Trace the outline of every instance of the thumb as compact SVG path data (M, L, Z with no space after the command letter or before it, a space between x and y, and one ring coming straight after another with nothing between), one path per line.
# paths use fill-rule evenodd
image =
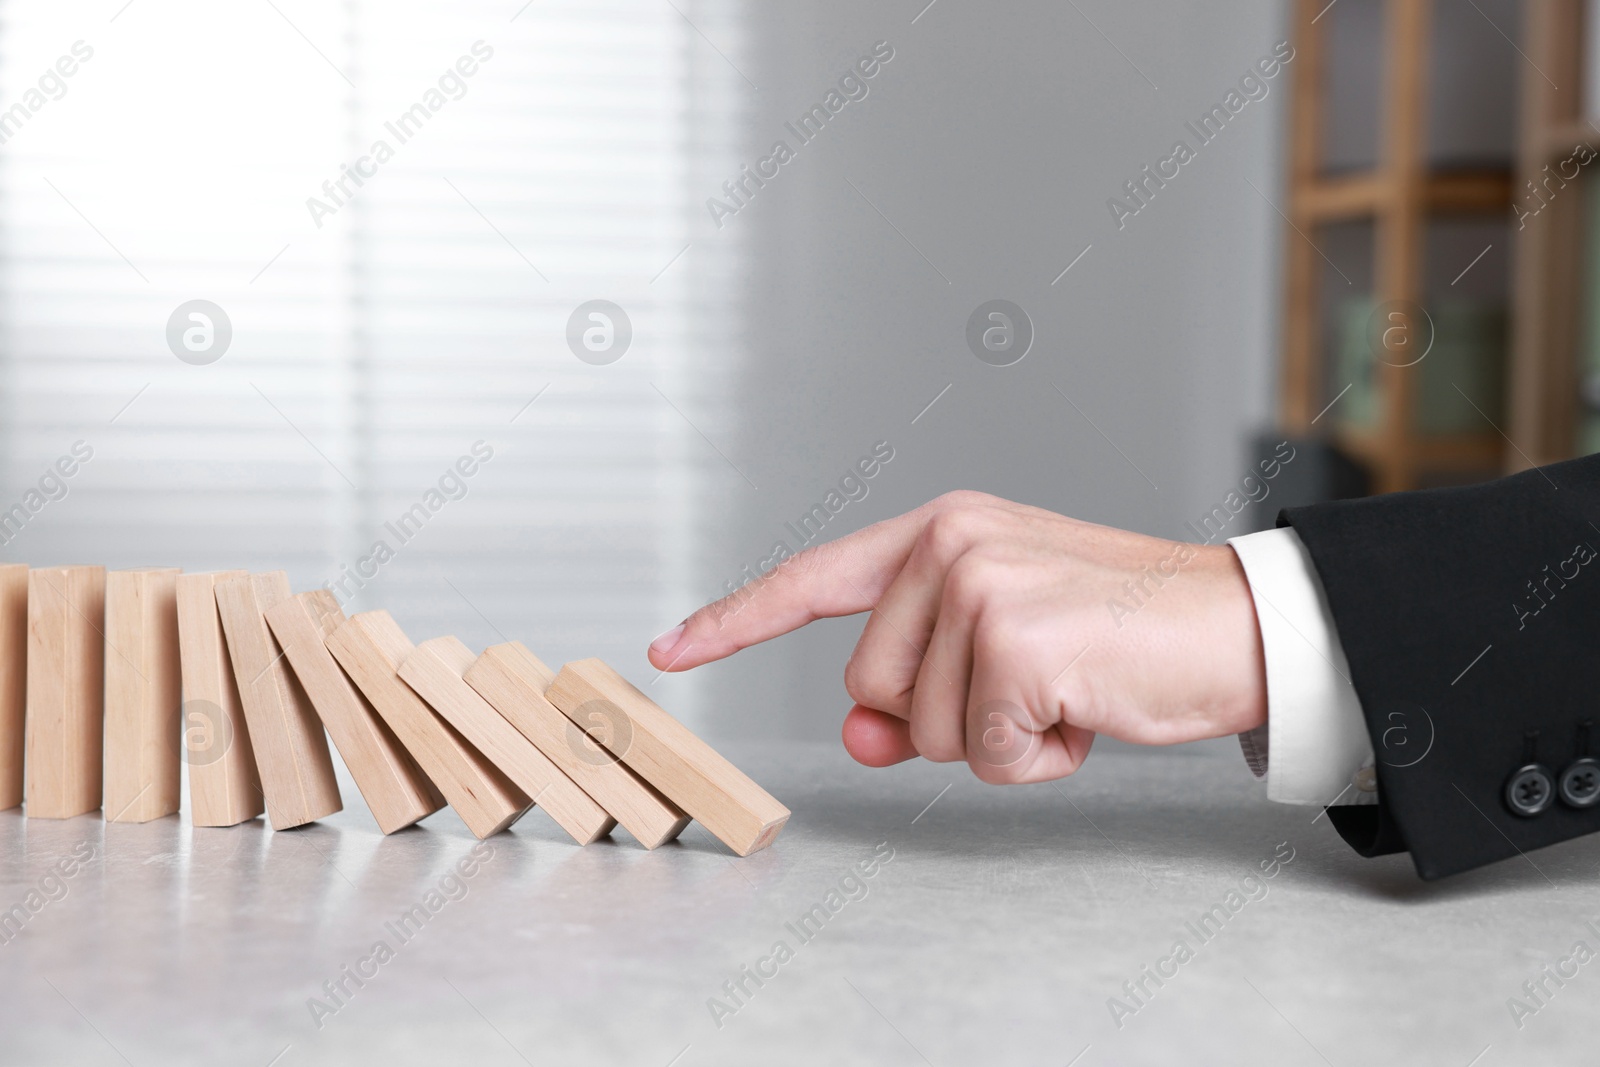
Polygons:
M845 749L858 762L869 767L884 767L913 758L919 754L911 742L909 722L901 718L857 704L851 708L844 721L841 734Z

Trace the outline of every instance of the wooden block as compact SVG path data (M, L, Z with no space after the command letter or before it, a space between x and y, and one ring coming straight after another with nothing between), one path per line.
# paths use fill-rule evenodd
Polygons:
M588 728L593 720L606 723L615 755L742 857L771 844L789 817L789 810L642 693L608 665L596 658L565 664L546 693L552 703L581 727Z
M182 682L184 694L182 730L190 788L190 817L194 826L232 826L255 818L264 812L263 793L250 736L228 652L215 597L215 583L221 580L248 577L248 571L232 571L178 575L176 593Z
M398 675L399 666L415 647L387 612L379 610L356 614L341 625L326 639L329 650L394 734L445 796L472 833L481 839L507 828L531 807L531 799L430 708Z
M518 641L489 647L464 674L467 682L495 709L649 850L676 838L690 821L689 816L635 774L551 704L544 694L556 674Z
M608 834L617 822L464 681L464 675L477 657L455 637L441 637L419 644L400 665L400 677L487 757L552 816L579 844L587 844Z
M31 817L66 818L98 810L102 800L104 608L105 568L96 565L36 569L29 571L27 674L25 745L27 814Z
M285 571L278 571L217 580L215 594L263 788L268 817L275 831L301 825L340 811L342 806L324 729L297 679L289 670L265 620L263 612L292 596Z
M444 799L339 666L325 644L328 636L347 620L330 590L320 589L293 597L266 609L265 617L300 683L328 731L384 835L413 824L444 806Z
M105 666L104 809L107 821L142 823L178 812L180 800L180 715L181 689L176 599L178 567L109 571L105 586Z
M28 618L28 568L26 564L0 564L0 811L18 806L23 800L24 738Z

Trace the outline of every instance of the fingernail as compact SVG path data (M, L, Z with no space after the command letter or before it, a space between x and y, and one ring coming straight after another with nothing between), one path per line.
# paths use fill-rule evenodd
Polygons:
M677 644L685 629L685 624L681 623L657 637L651 642L650 650L658 654L664 655L670 652Z

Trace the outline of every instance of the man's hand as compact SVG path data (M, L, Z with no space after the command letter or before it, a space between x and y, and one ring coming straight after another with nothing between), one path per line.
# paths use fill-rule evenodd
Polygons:
M1261 642L1249 586L1232 548L1167 541L1079 521L977 492L956 492L846 537L805 550L725 599L708 605L651 644L650 661L664 670L687 670L823 618L873 612L845 670L845 688L856 704L845 718L842 740L854 759L871 766L884 766L919 755L937 762L967 761L978 778L995 783L1037 782L1071 774L1083 761L1097 732L1135 743L1167 744L1238 733L1266 721L1266 687Z

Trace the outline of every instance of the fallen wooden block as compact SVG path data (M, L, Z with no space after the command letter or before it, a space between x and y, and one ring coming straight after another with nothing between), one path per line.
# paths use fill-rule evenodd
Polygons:
M268 608L264 615L300 683L328 731L384 835L412 825L445 805L445 800L346 675L327 648L326 640L346 619L331 591L321 589L297 595Z
M25 757L27 814L31 817L66 818L98 810L102 800L104 621L105 568L94 565L32 569L28 575L28 625Z
M607 835L617 822L466 683L464 676L476 657L455 637L440 637L421 643L401 663L399 676L487 757L553 817L581 845Z
M180 800L180 714L181 692L176 597L177 567L110 571L105 581L104 694L104 809L107 821L141 823L178 812Z
M531 799L427 705L398 675L400 665L415 647L388 613L380 610L360 613L349 618L326 639L327 647L354 683L476 836L483 839L508 827L531 807Z
M518 641L488 647L466 672L465 679L497 711L649 850L676 838L690 821L689 816L591 739L543 696L556 674Z
M275 831L308 823L343 809L324 730L300 685L283 662L283 656L265 621L264 612L292 595L285 572L278 571L220 580L214 584L217 602L263 788L268 817Z
M592 716L608 725L608 748L634 771L699 822L740 856L746 856L772 843L787 820L790 811L601 660L587 659L565 664L545 694L551 702L578 725L587 729Z
M23 800L24 745L28 616L28 568L26 564L0 564L0 811L18 806Z
M232 826L262 815L264 806L262 786L217 607L214 585L220 580L249 577L247 571L239 570L209 573L180 574L175 582L183 695L182 735L189 776L191 822L196 826Z

